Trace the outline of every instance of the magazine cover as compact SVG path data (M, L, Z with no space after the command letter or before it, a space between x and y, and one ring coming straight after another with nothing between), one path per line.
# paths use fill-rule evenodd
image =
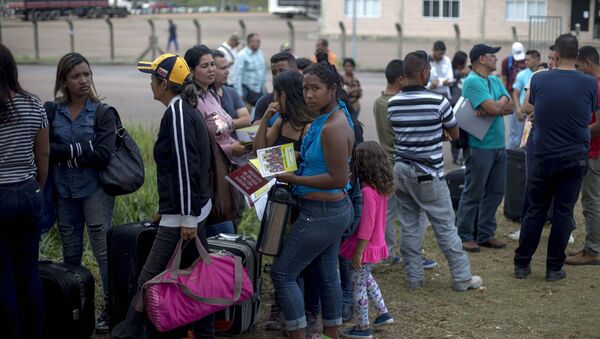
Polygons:
M277 174L296 171L297 167L294 148L292 143L276 146L257 150L257 154L260 174L264 177L268 177Z
M259 171L250 163L246 163L230 173L224 177L229 182L247 197L250 197L254 194L259 191L267 185L268 181L262 177Z

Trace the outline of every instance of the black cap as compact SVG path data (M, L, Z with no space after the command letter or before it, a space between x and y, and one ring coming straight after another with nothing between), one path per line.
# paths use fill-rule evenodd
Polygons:
M470 51L469 56L472 64L473 63L481 56L489 53L490 54L494 54L500 51L501 47L492 47L488 45L484 44L477 44L473 46L473 47Z

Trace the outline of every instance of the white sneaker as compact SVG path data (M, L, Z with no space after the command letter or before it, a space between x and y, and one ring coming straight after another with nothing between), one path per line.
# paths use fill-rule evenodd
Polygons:
M574 244L575 240L572 234L571 233L569 240L568 239L568 244Z
M512 240L518 241L520 236L520 228L519 230L512 232L508 234L508 238Z
M472 276L470 280L462 282L454 282L453 285L453 289L456 291L460 292L479 288L482 284L483 282L480 276Z

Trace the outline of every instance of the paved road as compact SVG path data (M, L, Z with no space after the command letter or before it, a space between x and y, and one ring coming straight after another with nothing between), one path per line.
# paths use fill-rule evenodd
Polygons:
M267 58L279 50L281 43L290 41L289 30L284 19L265 13L214 13L210 14L174 14L134 16L113 19L116 60L122 62L136 60L148 45L150 29L147 19L152 18L155 24L159 47L165 48L168 31L167 19L173 19L178 26L179 43L183 51L197 43L194 19L200 21L202 42L213 49L218 46L233 32L242 32L238 21L243 20L246 25L246 33L256 32L262 35L262 48ZM75 50L94 60L110 61L108 26L103 19L74 19L74 42ZM70 50L69 33L66 21L56 21L38 22L40 56L42 60L56 60ZM396 40L367 39L358 41L357 52L357 61L359 68L371 70L383 70L389 60L397 57L398 45ZM16 56L32 60L35 55L32 23L22 21L16 18L7 18L2 26L3 43L11 49ZM319 36L319 22L302 18L292 19L295 30L295 55L300 56L312 55L315 41ZM403 39L403 54L418 49L430 51L436 36L425 40ZM336 53L340 62L342 55L341 41L333 37L330 41L330 49ZM456 50L453 41L446 41L448 55L452 56ZM504 44L500 57L508 55L511 46ZM463 41L462 49L466 51L470 49L472 42ZM348 38L347 50L350 57L351 44Z
M133 64L131 65L91 65L97 90L106 102L116 107L120 113L124 123L139 124L148 127L157 127L164 111L164 106L153 99L150 87L150 79L148 75L138 72ZM362 111L359 118L364 126L365 140L378 140L372 110L373 102L385 85L385 78L383 73L367 72L360 72L356 74L360 80L363 87ZM56 70L54 65L19 65L19 71L20 79L24 87L44 100L48 100L52 98ZM444 150L447 171L456 168L451 162L448 143L444 144Z

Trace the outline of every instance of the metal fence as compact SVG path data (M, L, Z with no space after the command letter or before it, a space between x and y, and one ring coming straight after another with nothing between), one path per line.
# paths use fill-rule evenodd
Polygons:
M529 31L528 48L538 50L542 56L542 60L547 59L547 52L550 46L554 44L555 39L562 33L562 17L558 16L529 16Z

